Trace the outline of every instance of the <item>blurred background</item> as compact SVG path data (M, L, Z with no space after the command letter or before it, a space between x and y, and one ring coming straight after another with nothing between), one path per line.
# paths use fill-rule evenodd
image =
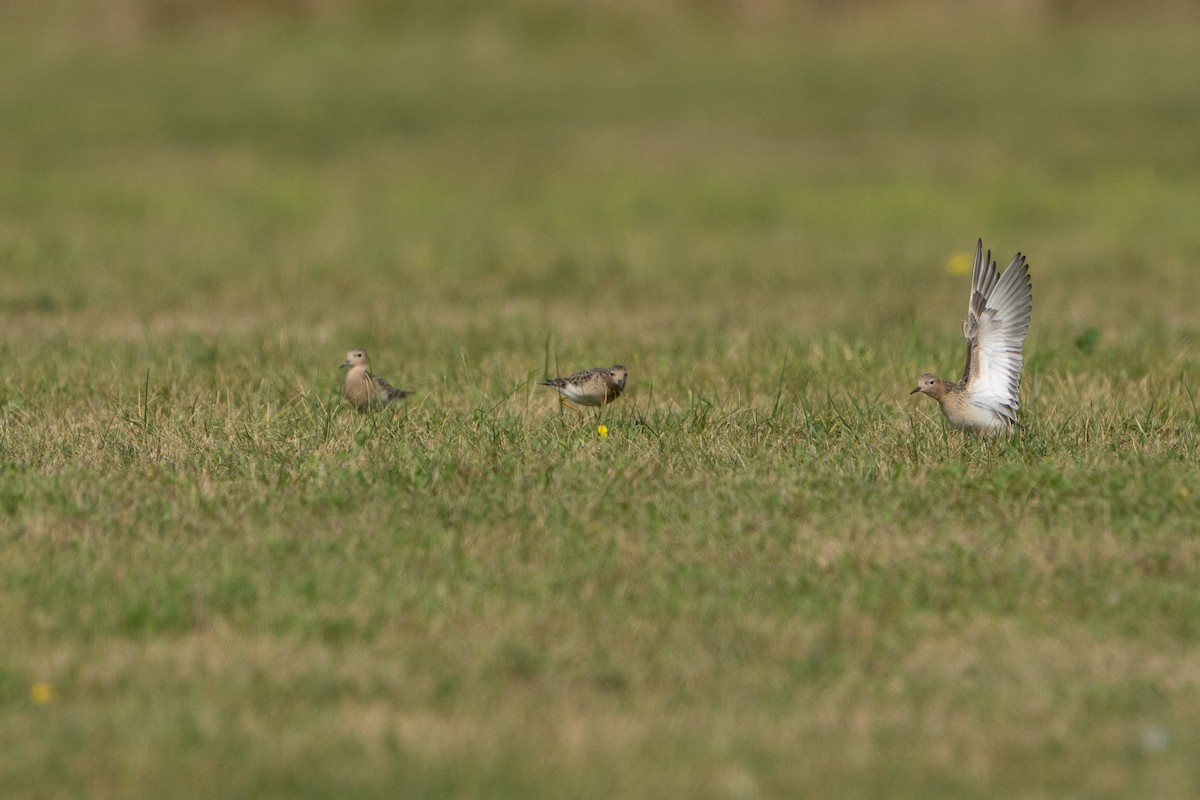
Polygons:
M954 335L966 288L953 265L981 236L1003 265L1018 248L1033 261L1036 305L1033 345L1095 328L1110 345L1148 330L1195 331L1192 267L1200 256L1200 13L1194 3L972 2L587 1L413 2L306 0L121 0L90 3L8 0L0 14L0 304L6 340L168 341L172 335L261 338L264 332L340 355L351 344L485 357L490 348L541 352L552 335L578 367L613 352L687 351L707 330L801 338L830 330L858 339L914 330Z

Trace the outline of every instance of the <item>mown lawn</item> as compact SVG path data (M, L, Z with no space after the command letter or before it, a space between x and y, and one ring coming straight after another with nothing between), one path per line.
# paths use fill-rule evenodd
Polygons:
M730 14L650 3L558 7L515 0L498 9L364 11L187 16L58 9L53 20L24 3L0 29L0 783L4 798L373 797L1195 797L1200 791L1200 380L1195 268L1200 262L1200 30L1190 22L848 15ZM1018 248L1031 260L1034 294L1019 440L979 440L948 429L929 400L907 395L920 372L960 370L968 279L955 265L981 235L1003 266ZM629 389L603 422L561 414L542 377L617 362L630 368ZM397 413L356 414L339 402L339 365L349 347L366 347L380 375L416 393Z

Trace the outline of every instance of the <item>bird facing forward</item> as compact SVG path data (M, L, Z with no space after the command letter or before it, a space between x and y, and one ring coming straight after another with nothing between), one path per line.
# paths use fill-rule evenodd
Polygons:
M356 409L365 410L385 406L407 396L409 392L395 388L385 380L372 374L369 369L370 361L366 351L361 349L347 351L346 359L340 368L349 369L344 378L343 389L346 398Z
M937 400L946 419L955 428L992 435L1004 432L1011 434L1016 428L1019 403L1019 382L1023 359L1022 346L1030 324L1032 307L1032 286L1024 256L1018 252L1001 276L989 250L985 258L980 239L975 253L968 316L963 323L963 333L967 341L967 353L962 379L957 384L942 380L932 373L923 374L910 394L923 393Z
M627 371L625 367L619 364L608 368L595 368L582 371L569 376L549 379L545 380L541 385L557 389L560 396L559 400L562 405L574 408L578 413L582 413L578 407L582 406L603 408L620 396L626 385Z

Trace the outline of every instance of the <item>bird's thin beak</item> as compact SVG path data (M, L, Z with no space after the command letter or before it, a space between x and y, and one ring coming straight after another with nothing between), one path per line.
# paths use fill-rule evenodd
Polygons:
M910 391L910 395L914 393L917 393L921 391L920 386L914 388L914 389Z
M348 368L348 367L352 366L351 361L347 360L341 364L339 368L342 369Z

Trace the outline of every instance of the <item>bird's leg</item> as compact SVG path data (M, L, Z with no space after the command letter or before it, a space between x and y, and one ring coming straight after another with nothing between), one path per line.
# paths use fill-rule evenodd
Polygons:
M583 411L577 406L569 401L567 398L560 395L559 400L561 406L571 410L576 413L576 422L583 418Z

